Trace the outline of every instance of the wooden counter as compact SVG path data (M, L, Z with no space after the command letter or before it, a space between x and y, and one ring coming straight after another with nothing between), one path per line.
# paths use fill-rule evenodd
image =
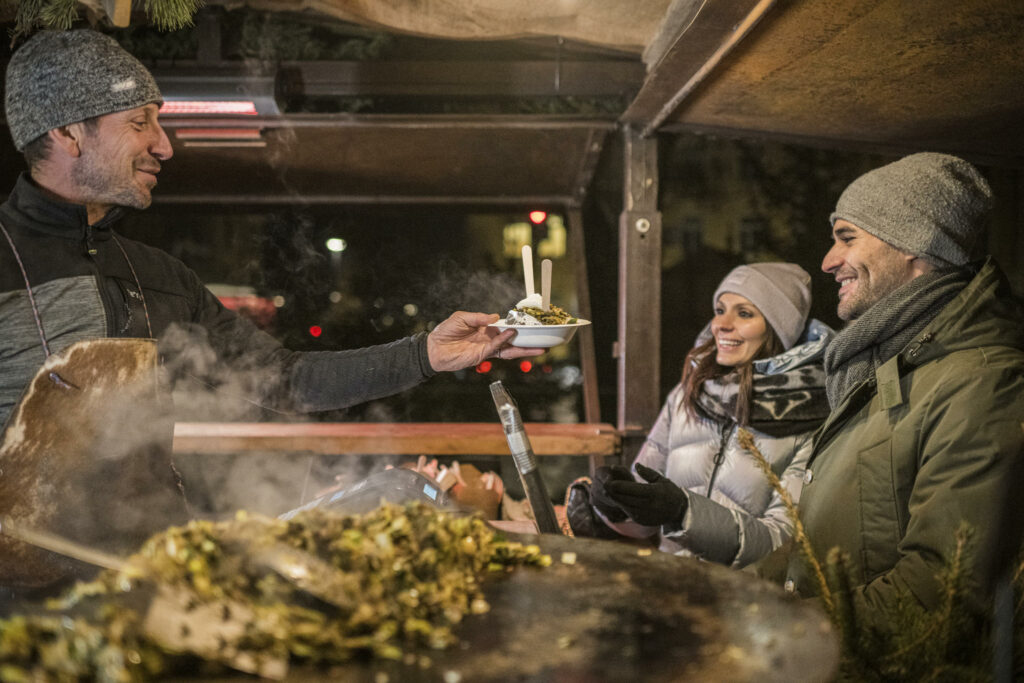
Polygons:
M180 453L234 453L247 451L262 452L304 452L325 454L473 455L510 455L507 441L500 425L493 423L176 423L174 434L174 451ZM536 456L569 455L600 457L617 455L621 438L610 424L598 423L566 424L526 423L525 428Z

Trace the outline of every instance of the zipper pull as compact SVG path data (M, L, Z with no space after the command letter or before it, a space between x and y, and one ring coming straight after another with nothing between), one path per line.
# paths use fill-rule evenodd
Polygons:
M721 465L724 460L725 452L728 442L729 437L733 430L733 425L728 422L723 425L721 433L719 448L713 460L715 466Z
M84 231L84 241L86 254L90 256L97 256L98 251L93 242L93 233L91 225L86 225Z

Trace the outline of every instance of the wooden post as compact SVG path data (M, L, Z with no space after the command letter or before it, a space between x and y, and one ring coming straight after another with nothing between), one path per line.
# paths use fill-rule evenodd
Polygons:
M659 410L661 277L660 272L662 234L661 215L657 208L658 185L657 140L653 137L642 138L633 127L624 127L624 209L619 220L619 282L618 339L615 350L618 363L618 402L617 427L623 435L623 464L630 464L642 442L643 437L653 424Z
M582 319L593 320L591 307L582 213L579 208L569 208L567 212L570 255L575 267L577 292L577 315ZM593 329L592 325L580 329L578 334L580 359L583 381L584 420L588 423L600 423L600 410L595 347ZM590 458L590 474L598 467L604 464L602 455L593 454Z

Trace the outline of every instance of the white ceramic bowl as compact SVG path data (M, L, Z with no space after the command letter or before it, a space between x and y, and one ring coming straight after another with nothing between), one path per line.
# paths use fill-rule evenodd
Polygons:
M578 328L590 324L588 320L578 319L576 323L559 325L508 325L502 320L488 326L501 330L514 329L518 333L508 342L513 346L528 348L550 348L570 341Z

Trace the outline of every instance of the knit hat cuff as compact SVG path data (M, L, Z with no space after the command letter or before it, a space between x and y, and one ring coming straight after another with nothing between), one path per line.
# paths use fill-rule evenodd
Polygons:
M22 144L22 148L40 136L53 129L105 115L137 108L152 103L163 105L163 99L159 91L147 94L152 98L139 98L138 93L133 97L127 97L121 100L111 99L104 103L99 103L81 109L75 114L81 117L74 121L61 121L52 125L45 119L38 121L36 126L28 132L21 133L25 140Z
M926 254L914 249L910 244L888 230L882 225L873 221L870 216L845 208L838 207L830 216L830 224L834 227L836 220L842 219L852 224L900 251L921 258L935 266L942 267L951 267L957 265L952 262L944 259L934 254Z

